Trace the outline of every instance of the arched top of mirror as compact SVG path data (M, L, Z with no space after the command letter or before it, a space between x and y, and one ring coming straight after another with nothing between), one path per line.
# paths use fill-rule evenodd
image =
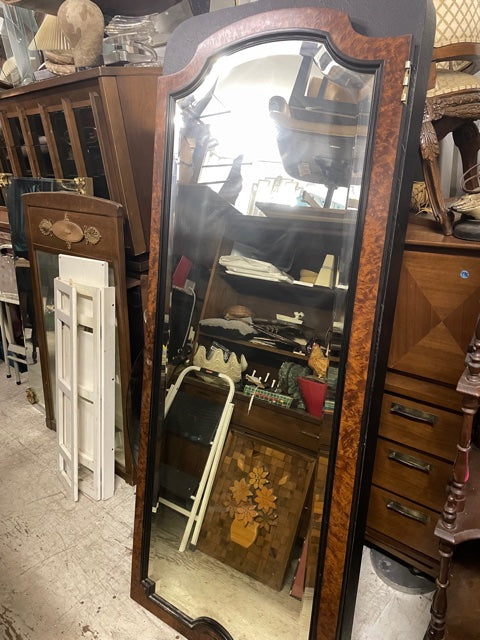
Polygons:
M197 17L182 24L173 34L165 60L165 70L175 72L162 78L159 84L157 115L156 160L156 175L162 172L166 158L164 153L172 141L165 132L171 133L174 114L173 103L168 101L173 97L180 103L180 98L194 91L202 81L204 75L219 57L226 57L233 52L267 40L306 39L325 47L336 61L348 68L352 66L359 72L373 73L379 69L388 91L393 92L403 83L404 69L387 68L396 57L389 55L402 39L366 37L354 30L347 15L329 7L304 7L302 2L292 2L296 9L276 8L292 5L283 1L273 3L268 0L261 0L232 10L227 9ZM413 26L399 16L397 9L387 16L380 9L385 6L385 0L374 0L372 9L358 8L357 21L366 33L395 33L408 31L407 26ZM152 207L152 224L159 237L160 231L160 203L165 203L169 196L162 180L154 179ZM403 52L395 55L407 60L410 53L410 37L403 37ZM426 14L418 17L414 27L420 32L419 22L424 27L428 12L428 2L421 7ZM154 279L158 265L155 261L151 264L150 272ZM416 80L417 69L413 66L411 79ZM374 18L370 23L365 20L365 13ZM384 62L380 64L375 60L387 60L387 67L383 68ZM412 92L409 100L413 103L416 93ZM212 32L217 25L224 26L218 31ZM191 51L195 51L194 58L189 58ZM207 39L198 42L205 33ZM396 114L401 118L401 107ZM275 10L263 12L273 6ZM182 68L184 60L188 65ZM167 174L171 167L166 166Z
M309 0L259 0L232 8L228 8L197 16L179 25L167 45L164 66L164 74L168 75L173 74L184 68L194 56L200 43L208 39L211 35L234 22L264 12L288 8L300 9L305 7L326 8L333 8L347 15L355 32L372 37L398 36L405 34L412 34L414 40L421 43L422 39L428 49L428 38L424 38L424 30L426 23L428 28L434 29L435 13L431 0L421 4L416 0L405 0L401 3L387 3L383 0L365 0L352 3L350 0L317 0L313 2Z
M186 66L179 68L175 65L175 72L163 78L172 78L173 85L181 79L192 78L200 72L207 62L234 50L251 46L256 42L280 39L299 39L303 37L316 39L327 38L332 51L342 58L343 63L347 65L349 57L358 65L362 60L370 61L389 57L383 55L389 47L388 38L383 37L383 50L379 47L380 43L370 36L366 37L354 29L348 16L337 9L323 7L320 13L318 7L304 7L295 9L295 24L292 23L292 9L284 9L276 7L269 11L259 12L263 4L258 1L254 15L241 16L237 15L234 24L211 33L203 41L197 41L198 33L186 28L196 26L191 20L185 22L174 32L174 42L181 40L181 34L176 31L182 31L187 43L194 37L197 44L194 56L186 61ZM217 12L231 14L229 9ZM168 51L165 58L168 70ZM195 20L204 17L199 15ZM208 15L215 17L216 13Z

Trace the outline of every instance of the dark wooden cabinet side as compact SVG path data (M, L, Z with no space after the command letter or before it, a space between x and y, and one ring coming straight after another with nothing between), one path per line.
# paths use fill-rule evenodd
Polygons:
M443 236L433 221L416 217L410 221L406 239L385 383L366 531L366 541L434 577L438 572L438 542L434 535L435 526L443 507L446 487L462 423L461 398L454 388L464 368L464 355L471 338L469 334L477 316L480 297L480 244Z

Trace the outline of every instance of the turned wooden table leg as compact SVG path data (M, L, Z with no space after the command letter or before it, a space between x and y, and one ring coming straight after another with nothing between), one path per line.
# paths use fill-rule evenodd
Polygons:
M457 452L452 471L452 476L448 486L448 496L443 508L442 514L434 533L440 540L439 544L440 564L439 575L436 581L436 589L431 608L431 618L424 640L443 640L445 636L447 604L447 593L451 563L454 549L456 543L455 536L458 524L458 515L465 509L466 484L470 476L469 461L473 420L479 408L480 396L472 393L472 388L480 383L480 317L476 326L474 338L471 344L472 350L467 355L466 361L467 367L457 386L457 391L463 393L462 407L463 419L457 447Z
M447 589L449 585L449 575L454 546L442 540L439 545L439 552L441 557L439 575L436 581L436 589L430 610L431 614L431 619L424 640L443 640L445 633L445 626L447 606Z

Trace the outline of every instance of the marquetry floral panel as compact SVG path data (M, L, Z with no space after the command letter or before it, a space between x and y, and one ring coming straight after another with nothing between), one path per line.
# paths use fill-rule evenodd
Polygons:
M316 461L312 457L232 430L227 438L197 547L205 553L277 590L283 587L286 570Z

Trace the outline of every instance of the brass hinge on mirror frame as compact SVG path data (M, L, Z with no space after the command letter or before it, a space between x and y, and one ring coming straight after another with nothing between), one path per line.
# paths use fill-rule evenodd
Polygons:
M407 60L405 63L405 71L403 80L402 84L403 88L402 87L401 102L405 105L407 102L409 89L411 73L411 61Z

